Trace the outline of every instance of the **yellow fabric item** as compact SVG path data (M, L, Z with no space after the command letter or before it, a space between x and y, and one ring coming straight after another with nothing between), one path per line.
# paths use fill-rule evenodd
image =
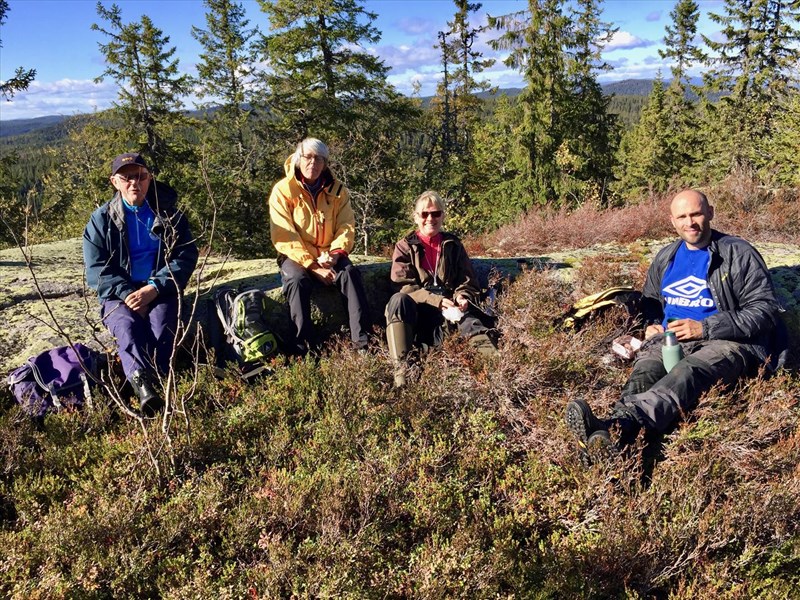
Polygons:
M341 250L350 253L354 245L355 231L355 219L347 188L331 175L332 182L319 192L316 203L295 175L290 156L284 164L286 177L275 184L269 199L270 229L271 239L277 251L306 268L310 266L323 252Z
M609 288L597 293L582 298L573 304L570 315L563 320L564 327L569 328L574 327L577 321L592 312L600 308L611 305L620 305L619 295L637 292L632 287L619 287Z

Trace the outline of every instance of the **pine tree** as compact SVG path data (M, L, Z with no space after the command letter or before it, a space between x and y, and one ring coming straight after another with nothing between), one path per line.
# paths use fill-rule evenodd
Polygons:
M364 10L357 0L259 0L262 10L268 14L272 33L263 37L259 45L262 55L269 61L269 71L263 76L269 92L267 102L272 112L283 119L283 125L296 141L312 133L317 137L330 137L331 133L344 133L356 121L361 107L374 102L384 102L393 92L386 83L388 69L380 59L363 49L362 44L379 42L380 34L372 24L377 15Z
M167 141L181 120L180 110L183 106L182 98L188 88L188 77L178 73L178 58L173 58L176 51L175 47L168 48L170 38L154 25L151 19L145 14L138 23L123 23L120 7L114 4L108 10L98 1L97 14L108 23L107 29L93 23L91 29L102 33L109 38L109 42L98 44L107 64L105 72L94 80L100 83L106 76L111 78L119 84L119 102L117 106L121 111L126 126L133 132L143 134L145 138L139 149L148 155L154 171L159 172L174 152Z

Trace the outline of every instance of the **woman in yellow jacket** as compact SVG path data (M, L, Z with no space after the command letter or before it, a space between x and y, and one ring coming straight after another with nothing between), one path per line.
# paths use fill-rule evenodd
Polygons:
M315 138L306 138L298 145L294 154L288 158L285 164L286 177L274 185L269 200L271 239L277 251L283 291L288 300L291 316L296 328L295 349L303 355L315 342L310 313L310 298L314 284L337 285L346 300L352 343L356 349L366 348L369 323L368 309L360 273L347 256L354 246L355 222L347 188L333 176L328 166L329 150L323 142Z

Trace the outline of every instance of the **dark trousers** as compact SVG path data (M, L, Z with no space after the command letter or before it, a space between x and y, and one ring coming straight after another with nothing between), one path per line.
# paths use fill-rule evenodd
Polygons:
M387 305L385 312L387 324L395 322L402 322L412 326L415 333L415 344L420 345L426 345L431 347L441 345L445 333L444 328L445 320L440 309L427 304L418 303L408 294L398 292L391 297ZM477 316L473 314L471 305L466 314L457 325L459 333L465 337L470 338L488 330Z
M311 316L310 302L313 287L324 285L299 264L285 257L280 262L280 270L282 285L282 290L288 301L291 318L295 325L297 346L298 351L303 351L313 344L315 336ZM335 283L343 297L349 317L349 326L353 345L358 348L365 348L368 342L369 318L368 305L360 273L347 257L341 256L332 268L335 273Z
M648 340L638 354L630 377L622 391L622 397L617 406L631 414L646 428L660 432L667 430L682 414L686 414L696 406L700 396L717 384L730 385L735 383L741 376L751 374L757 369L759 361L744 345L737 342L721 340L695 341L681 343L685 356L668 374L664 368L661 355L663 335L659 334Z
M148 314L144 317L129 309L121 300L107 300L101 304L101 318L115 339L125 376L130 379L131 374L140 369L156 369L162 373L167 373L178 321L178 297L174 296L158 296L149 306Z

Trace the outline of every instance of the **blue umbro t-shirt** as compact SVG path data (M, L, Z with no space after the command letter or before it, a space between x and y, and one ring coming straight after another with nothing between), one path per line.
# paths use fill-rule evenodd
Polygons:
M668 320L687 318L700 321L717 312L717 307L707 284L707 277L711 256L708 248L697 250L689 250L684 241L678 249L662 280L662 295L665 301L664 314L666 315L662 324L666 329Z

